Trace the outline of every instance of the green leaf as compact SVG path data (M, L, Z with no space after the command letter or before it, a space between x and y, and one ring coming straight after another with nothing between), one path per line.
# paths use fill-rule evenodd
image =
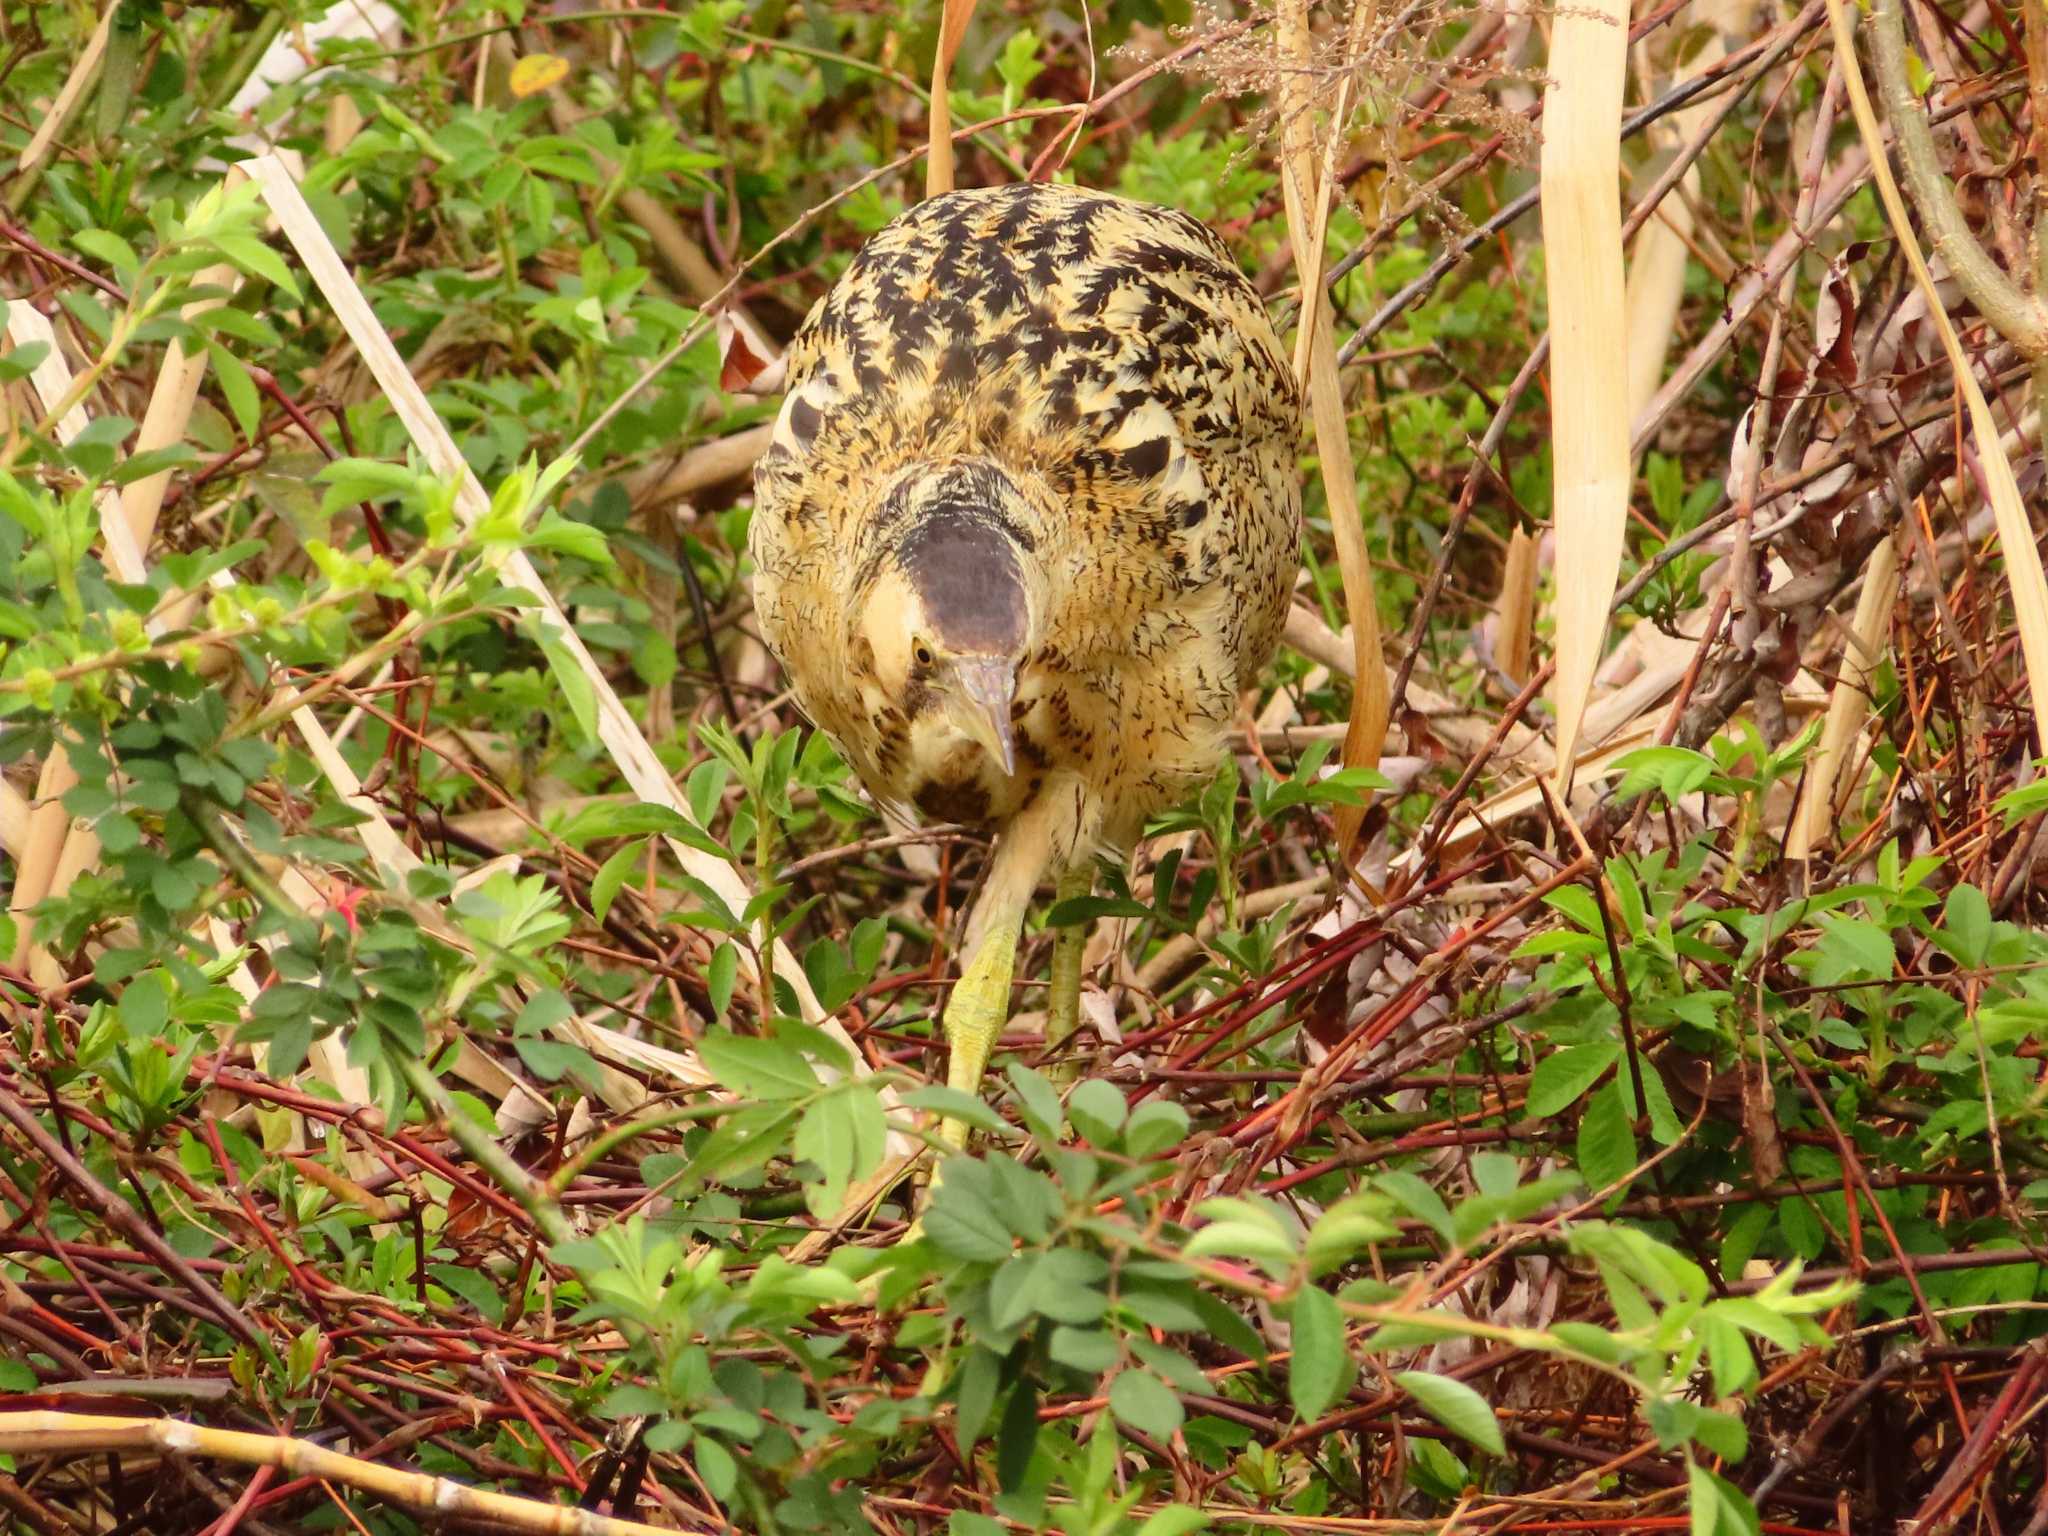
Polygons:
M604 923L619 891L645 853L645 842L632 842L623 845L607 859L591 882L590 895L592 912L599 923Z
M1132 1112L1124 1128L1124 1148L1132 1158L1140 1160L1160 1155L1186 1138L1190 1124L1189 1113L1179 1105L1167 1100L1149 1099Z
M714 951L705 971L705 984L715 1015L721 1019L727 1014L736 983L739 957L737 946L730 941L723 941Z
M1990 946L1992 931L1992 918L1987 898L1975 885L1960 884L1951 891L1944 910L1943 926L1953 945L1952 952L1959 964L1972 969L1984 966Z
M294 299L300 297L300 291L291 271L282 258L259 240L247 235L216 235L211 242L228 260L248 274L268 281Z
M1104 1147L1114 1144L1128 1112L1127 1102L1122 1092L1113 1085L1100 1079L1090 1079L1079 1084L1073 1091L1067 1103L1067 1113L1075 1128L1095 1146Z
M1577 1142L1577 1161L1587 1185L1595 1192L1604 1191L1628 1177L1638 1162L1632 1108L1623 1098L1624 1084L1619 1074L1590 1099L1582 1115Z
M817 1164L824 1178L819 1206L835 1209L847 1185L869 1175L881 1161L887 1137L886 1119L873 1091L867 1084L856 1083L837 1089L814 1103L798 1121L793 1150L798 1158Z
M902 1095L899 1101L904 1107L930 1111L995 1134L1007 1133L1011 1129L986 1102L960 1090L942 1085L930 1085Z
M460 1298L468 1302L489 1322L495 1325L503 1320L505 1313L505 1302L497 1287L487 1274L475 1269L449 1264L437 1264L429 1267L428 1274L437 1283Z
M1315 1286L1305 1286L1296 1294L1291 1313L1291 1354L1289 1368L1289 1391L1295 1411L1303 1421L1314 1421L1335 1401L1348 1383L1352 1364L1346 1344L1343 1317L1335 1298Z
M1109 1407L1119 1421L1156 1439L1167 1439L1180 1428L1184 1420L1184 1412L1178 1396L1158 1377L1144 1370L1124 1369L1113 1379L1109 1394Z
M1505 1456L1506 1447L1498 1422L1491 1408L1475 1390L1458 1380L1421 1371L1408 1371L1395 1374L1394 1379L1436 1421L1476 1446L1497 1456Z
M994 1263L1008 1259L1013 1251L1013 1233L995 1208L994 1189L987 1168L964 1156L956 1156L940 1166L937 1185L925 1216L925 1235L943 1252L968 1260Z
M1526 1107L1528 1115L1545 1118L1556 1115L1576 1102L1611 1066L1620 1052L1620 1041L1608 1040L1572 1046L1556 1051L1537 1064L1530 1081Z
M1211 1516L1187 1505L1170 1504L1156 1511L1139 1529L1137 1536L1183 1536L1206 1527L1211 1521Z
M208 341L207 350L226 401L245 442L256 443L261 427L261 406L258 388L244 364L232 351L218 343Z
M706 1031L698 1043L699 1056L706 1068L726 1087L749 1098L790 1099L814 1093L822 1086L814 1071L794 1046L778 1041L741 1036L725 1030Z

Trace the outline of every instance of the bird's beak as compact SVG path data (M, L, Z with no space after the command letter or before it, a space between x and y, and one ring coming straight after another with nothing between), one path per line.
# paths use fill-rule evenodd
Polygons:
M959 711L959 724L1000 763L1006 777L1015 772L1015 753L1011 717L1016 682L1014 661L1003 657L975 657L958 660L953 668L964 708Z

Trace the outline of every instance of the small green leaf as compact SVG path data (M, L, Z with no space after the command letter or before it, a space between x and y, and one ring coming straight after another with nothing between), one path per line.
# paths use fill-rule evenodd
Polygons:
M1953 952L1957 962L1970 969L1984 966L1991 942L1992 918L1988 902L1983 892L1973 885L1960 884L1951 891L1944 910L1943 926L1953 945Z
M1091 1078L1077 1086L1068 1100L1067 1113L1075 1128L1090 1142L1099 1147L1113 1145L1129 1111L1123 1093L1109 1082Z
M1126 1368L1113 1379L1109 1394L1109 1407L1119 1421L1157 1439L1167 1439L1180 1428L1184 1420L1184 1411L1179 1399L1161 1379L1147 1371Z
M1289 1368L1289 1390L1295 1411L1305 1422L1317 1419L1344 1389L1352 1370L1346 1343L1342 1313L1334 1297L1319 1288L1304 1285L1294 1300L1291 1316L1291 1354Z
M600 924L604 923L619 891L645 852L645 842L632 842L623 845L606 860L592 880L590 889L591 907L594 916Z
M1394 1379L1436 1421L1481 1449L1504 1457L1506 1448L1500 1427L1491 1408L1475 1390L1458 1380L1421 1371L1408 1371L1395 1374Z
M1623 1100L1623 1079L1618 1075L1590 1099L1582 1115L1577 1142L1577 1158L1581 1174L1592 1191L1603 1191L1627 1178L1638 1162L1631 1107Z
M708 1070L726 1087L753 1098L784 1099L799 1097L815 1092L821 1087L818 1077L794 1046L778 1041L742 1036L723 1030L706 1031L698 1043L699 1056Z
M1554 1052L1537 1064L1530 1081L1526 1107L1528 1115L1545 1118L1556 1115L1576 1102L1611 1066L1620 1052L1620 1041L1609 1040L1571 1046Z
M722 1019L728 1012L736 983L739 957L736 945L730 941L724 941L714 951L705 971L705 984L715 1015Z

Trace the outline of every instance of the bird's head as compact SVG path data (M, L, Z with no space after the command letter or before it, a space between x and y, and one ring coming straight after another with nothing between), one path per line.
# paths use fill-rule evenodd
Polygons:
M943 736L963 737L979 745L1005 777L1016 771L1012 713L1020 667L1034 648L1043 600L1043 572L1036 555L1031 506L1010 476L986 461L966 460L912 470L887 490L871 553L859 571L849 639L853 664L914 727L927 720L940 724Z

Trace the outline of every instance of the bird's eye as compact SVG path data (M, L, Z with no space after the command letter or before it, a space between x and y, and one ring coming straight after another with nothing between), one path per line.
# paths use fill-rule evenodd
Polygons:
M914 655L916 662L921 666L930 666L933 661L933 654L928 646L920 642L915 646Z

